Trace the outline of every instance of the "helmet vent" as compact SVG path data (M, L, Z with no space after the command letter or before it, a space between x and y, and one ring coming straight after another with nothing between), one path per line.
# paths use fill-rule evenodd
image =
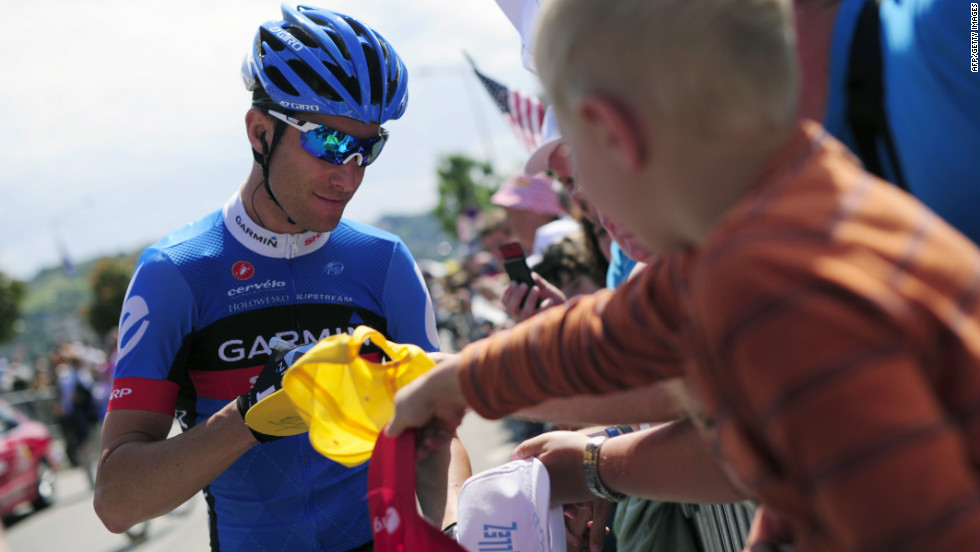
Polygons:
M381 40L379 42L383 55L383 59L385 64L389 64L390 60L390 56L388 48L385 41Z
M303 10L303 15L307 17L317 25L324 32L328 35L333 43L340 51L344 59L350 60L350 54L340 32L335 28L334 23L331 19L323 16L315 10ZM349 23L351 20L347 17L337 13L333 14L340 16L344 21Z
M398 83L401 82L402 76L402 67L399 63L396 66L396 71L392 79L388 83L387 92L385 100L386 104L391 102L398 88Z
M289 33L300 41L305 47L313 49L318 49L319 45L315 38L310 35L306 30L298 26L291 26L286 28Z
M349 25L354 32L356 36L362 39L369 39L369 33L362 24L358 21L352 18L348 17L344 17L344 19Z
M308 66L300 60L289 60L287 63L292 70L302 79L304 83L318 95L332 101L344 101L325 81Z
M331 38L345 60L350 60L351 56L346 44L340 34L332 28L324 28L324 30Z
M278 68L271 66L266 66L264 69L266 75L273 84L284 92L294 97L299 96L298 92L284 76Z
M264 28L260 28L259 35L260 33L260 41L268 45L273 51L278 52L283 50L287 47L280 41L280 39L273 34L269 32Z
M367 44L362 44L363 49L370 77L370 103L373 105L381 104L381 99L383 95L383 88L384 80L381 73L381 67L376 53L372 51Z

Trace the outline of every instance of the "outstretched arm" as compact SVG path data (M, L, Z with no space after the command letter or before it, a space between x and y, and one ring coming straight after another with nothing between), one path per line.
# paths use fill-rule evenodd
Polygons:
M745 500L746 495L734 487L706 448L691 421L679 421L609 439L601 445L598 465L599 479L612 491L644 498L675 502L724 503ZM552 484L552 502L558 504L585 502L596 498L587 488L583 463L583 453L589 437L580 432L557 431L546 433L520 444L514 451L514 459L537 457L548 469Z
M621 425L666 422L676 420L686 416L688 409L687 404L689 400L686 386L680 378L675 378L666 381L625 391L611 393L603 395L581 395L565 398L550 399L534 406L516 411L513 416L529 420L555 423L562 426L579 427L586 425Z
M442 529L455 522L458 498L462 485L472 473L471 465L467 452L458 438L454 437L449 447L438 449L417 463L417 492L423 515Z
M677 318L682 310L670 285L685 266L679 261L674 263L660 263L655 271L653 266L614 294L600 292L574 300L565 306L552 308L513 328L472 344L398 392L395 398L396 413L387 431L390 436L396 436L409 427L423 428L423 443L419 453L425 454L435 446L446 446L468 408L473 406L485 417L498 418L548 399L583 393L602 393L656 383L680 375L686 360L679 347ZM634 318L637 313L645 314L640 321Z

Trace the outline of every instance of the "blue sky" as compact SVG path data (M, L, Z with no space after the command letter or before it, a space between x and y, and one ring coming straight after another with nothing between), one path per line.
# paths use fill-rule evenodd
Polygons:
M0 271L17 278L29 278L40 269L59 264L58 239L76 261L139 248L220 206L246 178L252 157L244 135L244 115L250 101L238 75L242 58L260 22L280 18L279 2L251 0L184 0L137 2L114 0L55 0L42 3L13 1L0 4L0 19L8 23L0 39L5 58L0 98ZM385 125L393 135L382 157L368 169L363 185L346 211L349 217L369 223L385 214L422 212L432 208L437 200L435 165L439 155L457 151L482 158L490 153L499 172L517 171L527 155L466 65L461 50L469 51L484 72L512 86L536 93L541 88L521 64L519 35L493 0L330 1L315 4L359 17L379 30L396 47L410 71L410 100L406 115Z

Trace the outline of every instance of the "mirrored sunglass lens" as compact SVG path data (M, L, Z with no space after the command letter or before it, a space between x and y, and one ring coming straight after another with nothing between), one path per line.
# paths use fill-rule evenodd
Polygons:
M301 135L301 145L307 152L316 157L323 158L328 151L325 144L325 141L313 134L317 131L310 131Z
M365 166L371 163L381 151L385 142L385 137L362 139L347 134L341 131L322 126L301 134L301 145L309 154L334 164L343 164L352 154L359 153L363 159L361 165Z
M383 137L377 139L374 143L370 145L370 152L366 155L364 164L366 165L372 163L380 154L387 140Z
M301 146L309 153L314 156L329 162L336 164L342 163L345 156L338 151L338 145L342 140L336 135L337 131L322 126L306 132L301 135Z

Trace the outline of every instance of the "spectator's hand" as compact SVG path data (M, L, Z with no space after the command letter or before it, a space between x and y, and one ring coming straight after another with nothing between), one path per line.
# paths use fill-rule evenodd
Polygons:
M563 510L565 521L566 552L580 552L587 549L587 545L589 541L589 523L592 517L592 505L589 501L584 503L569 504L563 505Z
M284 357L293 347L286 342L276 339L269 343L272 349L271 358L257 377L250 391L238 397L237 402L238 410L244 420L247 412L264 397L282 388L282 376L289 367ZM267 442L279 439L282 437L261 433L249 428L256 440L260 442Z
M613 503L601 498L597 498L592 503L592 520L589 525L589 539L588 544L590 552L600 552L603 550L606 536L610 533L609 526L610 520L613 510Z
M566 549L570 552L588 551L597 552L603 550L605 538L609 531L606 525L612 510L612 504L605 499L597 498L591 502L564 505L563 510L565 516L566 534Z
M548 471L551 484L551 504L570 504L593 501L596 497L587 487L584 468L584 453L589 437L583 433L568 431L551 431L523 442L515 448L512 457L517 460L535 457L543 463Z
M431 370L410 383L397 392L394 399L395 415L386 429L387 436L397 437L407 428L419 428L418 439L418 458L425 458L432 450L449 445L468 407L458 380L459 355L451 355L440 362Z
M787 523L772 513L764 506L760 506L756 510L747 540L751 545L752 552L784 552L791 549L790 543L794 542L794 536L790 527Z
M562 291L536 273L531 272L535 285L528 289L527 284L511 282L504 292L501 301L507 312L518 321L523 321L540 312L556 305L564 304L567 300Z

